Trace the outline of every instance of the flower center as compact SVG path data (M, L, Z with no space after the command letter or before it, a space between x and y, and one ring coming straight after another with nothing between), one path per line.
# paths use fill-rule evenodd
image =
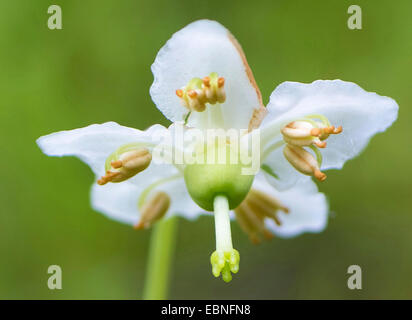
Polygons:
M189 193L192 199L202 208L208 211L214 211L213 203L216 195L221 194L227 197L230 209L236 208L244 199L247 195L254 179L254 175L243 174L242 169L248 168L240 160L239 150L237 150L229 144L209 144L204 153L203 158L209 160L205 163L187 164L184 170L184 178ZM217 158L220 154L224 155L223 159Z
M207 76L202 79L198 78L194 78L190 80L188 84L180 89L176 90L176 95L181 99L182 105L186 107L190 111L203 112L206 108L206 103L213 105L217 103L221 103L225 102L226 98L226 94L224 88L225 80L222 76L220 78L216 72L212 72L209 76Z

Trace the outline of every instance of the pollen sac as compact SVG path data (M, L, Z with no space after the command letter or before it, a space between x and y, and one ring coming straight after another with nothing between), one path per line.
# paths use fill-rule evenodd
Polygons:
M321 115L310 115L301 120L298 120L291 122L282 128L281 131L284 140L287 144L284 150L284 154L286 158L292 165L295 169L306 175L312 175L320 181L324 181L326 179L326 175L320 171L321 159L321 155L317 148L326 148L326 139L332 134L338 134L342 132L342 126L336 127L330 124L329 120L325 117ZM311 153L307 152L303 147L310 147L316 154L317 160L313 157Z
M294 168L305 175L309 175L313 176L320 181L324 181L326 179L326 175L320 171L319 164L318 162L312 154L301 147L292 145L287 143L283 151L285 157Z
M291 144L297 146L307 146L314 145L320 148L326 147L326 142L320 138L323 129L316 127L311 123L307 121L294 121L282 128L281 132L286 143Z
M343 130L342 126L340 126L336 127L331 125L332 126L325 126L320 128L319 127L320 131L319 137L321 141L326 140L329 136L331 134L340 134Z
M217 73L213 72L208 76L203 78L202 83L203 81L203 87L208 103L212 104L221 103L225 102L226 98L226 94L224 88L225 80L223 77L219 77Z
M321 148L326 148L326 140L330 134L338 134L342 132L342 126L337 127L330 125L328 121L319 122L311 120L298 120L289 123L280 130L282 134L285 142L297 146L310 146L312 145Z
M156 222L165 216L171 204L171 200L168 194L164 192L161 191L157 192L150 198L146 201L140 209L141 214L139 222L133 227L138 230L143 229L149 228L151 226Z
M145 148L135 148L137 149L128 150L119 154L116 152L109 157L106 162L106 174L96 182L100 185L104 185L109 182L121 182L131 178L140 172L144 170L150 165L152 157L150 152Z
M289 213L289 209L284 206L275 198L265 193L255 189L252 189L242 203L235 210L235 216L242 230L247 234L252 243L257 244L261 242L262 238L269 239L273 237L272 233L265 227L265 219L268 218L273 220L279 227L282 223L278 217L278 212L281 211L285 213Z
M213 72L208 76L202 79L198 78L194 78L184 87L180 89L176 90L176 95L180 98L183 105L190 111L203 112L206 108L206 103L212 104L221 103L225 102L226 96L224 86L225 80L223 77L219 77L216 73Z

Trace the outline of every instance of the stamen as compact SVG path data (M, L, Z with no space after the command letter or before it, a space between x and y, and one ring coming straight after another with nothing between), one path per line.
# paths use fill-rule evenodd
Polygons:
M218 80L218 88L222 88L224 86L225 80L223 77L219 77Z
M265 193L255 189L252 189L242 203L235 210L235 215L238 222L243 231L248 234L252 243L257 244L261 242L262 238L269 239L273 237L272 233L265 228L265 218L272 219L279 227L281 223L276 212L281 211L285 213L289 213L289 209L284 206L275 198Z
M189 90L188 92L188 96L191 98L196 98L197 96L197 94L195 90Z
M203 82L204 86L209 87L210 87L210 77L207 76L203 78Z
M327 144L325 141L319 141L315 140L314 143L317 147L321 148L325 148Z
M326 140L328 138L330 134L338 134L342 132L343 130L342 126L335 128L335 126L329 126L321 128L321 135L318 137L322 140Z
M294 168L300 172L306 175L312 175L320 181L324 181L326 179L326 175L320 171L318 162L313 156L313 155L301 147L294 146L294 145L289 144L285 146L283 151L285 157Z
M264 227L264 222L260 216L256 215L250 207L247 202L243 202L240 206L236 208L235 213L236 218L242 230L249 235L249 238L253 244L257 244L261 242L259 235L260 233L264 233L265 228Z
M100 185L104 185L109 182L121 182L129 179L140 172L144 170L150 165L152 157L149 151L145 148L138 148L134 150L129 150L119 154L116 152L109 157L109 159L117 158L119 159L111 160L106 167L106 174L100 178L97 182Z
M97 182L100 185L104 185L113 180L121 173L117 172L114 172L106 171L106 175L101 177Z
M313 128L312 130L311 128L310 135L315 136L317 137L321 135L321 130L318 128Z
M177 90L176 91L176 95L181 98L182 98L184 93L183 94L183 90L179 89Z
M318 169L321 164L319 160L316 166L313 156L302 148L305 147L309 147L314 150L318 159L321 159L319 151L315 148L326 148L327 144L325 140L329 137L330 134L338 134L343 131L342 126L336 127L330 124L329 120L324 115L307 115L304 119L291 122L282 128L281 131L284 140L287 144L284 150L284 154L286 158L296 169L302 173L315 176L320 181L324 181L327 176Z
M120 168L120 166L121 168L123 164L121 160L116 160L118 161L113 161L111 162L111 166L116 169Z
M160 191L155 194L145 203L141 209L141 214L140 221L133 227L137 230L150 227L164 216L168 210L170 206L171 201L169 196L164 192Z
M217 73L214 72L207 76L202 79L197 78L193 78L186 86L180 89L176 90L176 94L181 100L183 105L191 111L203 112L206 107L206 103L212 104L221 103L225 102L226 96L224 88L225 79L222 77L218 77Z

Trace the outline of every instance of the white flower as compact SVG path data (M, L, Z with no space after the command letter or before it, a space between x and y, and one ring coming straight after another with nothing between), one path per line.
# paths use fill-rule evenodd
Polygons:
M278 86L272 94L267 109L263 105L261 95L241 47L227 29L215 21L201 20L193 23L176 33L159 52L152 67L155 79L150 91L153 100L162 113L175 124L168 128L156 124L145 131L123 127L112 122L69 131L63 131L39 138L38 143L45 154L53 156L77 156L91 167L97 177L91 193L93 208L116 220L142 228L148 227L163 217L178 214L190 219L204 212L201 208L215 211L216 237L216 251L210 256L214 274L229 282L239 268L239 254L232 246L229 215L229 210L254 243L274 235L289 237L305 232L318 232L324 229L327 223L328 206L324 195L318 192L316 184L310 179L311 174L322 182L326 177L322 170L342 168L344 162L360 153L374 134L385 130L396 120L398 107L394 100L365 91L355 84L339 80L314 82L310 84L286 82ZM210 128L248 130L249 134L243 136L242 141L249 139L260 129L261 171L254 176L241 175L244 164L199 164L179 163L172 155L173 163L160 163L160 155L156 150L160 142L171 154L179 150L187 153L188 143L179 145L173 140L162 140L173 134L184 121L184 133L200 128L202 136ZM238 154L230 143L224 144L223 154ZM212 142L205 138L204 146Z

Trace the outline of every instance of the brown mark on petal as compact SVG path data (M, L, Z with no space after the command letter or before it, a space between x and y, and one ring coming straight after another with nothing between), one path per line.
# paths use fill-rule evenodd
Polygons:
M245 71L251 84L254 88L256 92L259 101L259 105L254 109L252 117L249 123L248 130L251 131L259 127L261 123L267 112L267 111L263 104L262 97L260 90L257 84L252 71L248 63L244 52L241 46L235 37L228 31L228 37L238 52L244 65Z
M253 130L258 128L262 122L267 113L267 111L266 107L262 106L260 106L259 109L254 109L253 112L252 117L249 122L248 129L249 133L250 132Z

